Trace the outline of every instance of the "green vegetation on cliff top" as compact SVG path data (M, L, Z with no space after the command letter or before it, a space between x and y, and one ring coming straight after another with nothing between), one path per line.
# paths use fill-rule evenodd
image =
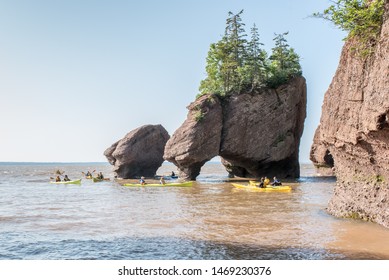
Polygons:
M224 35L220 41L211 44L206 61L206 70L207 76L200 84L200 92L199 96L210 93L224 96L234 93L250 92L261 87L268 87L275 88L285 83L291 78L302 74L299 58L294 49L289 46L285 37L289 33L276 34L274 39L275 45L272 49L272 53L269 58L266 51L261 48L262 44L259 39L258 29L255 24L251 29L251 36L250 41L246 39L247 35L241 17L243 10L236 14L229 12Z
M333 5L326 9L321 13L314 13L313 16L330 21L342 30L348 32L348 36L344 39L356 38L358 44L354 46L354 49L360 56L365 57L372 53L380 33L381 27L383 22L384 6L384 0L339 0L333 1Z

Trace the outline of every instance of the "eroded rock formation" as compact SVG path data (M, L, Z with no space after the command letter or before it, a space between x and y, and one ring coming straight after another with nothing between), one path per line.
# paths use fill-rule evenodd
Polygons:
M300 172L298 159L300 138L302 134L306 112L306 86L304 78L298 77L275 90L269 89L251 94L242 94L231 97L225 106L220 156L228 163L228 169L239 169L241 174L231 173L245 177L277 176L282 178L289 177L299 177Z
M215 96L203 96L189 105L187 118L181 126L173 135L166 144L164 158L169 161L174 163L179 168L179 177L187 179L194 179L199 175L201 167L208 161L219 154L223 116L222 107L219 99Z
M119 178L127 179L130 178L136 178L141 176L152 177L156 174L157 169L161 166L164 160L163 157L165 145L169 138L169 135L165 128L160 125L145 125L129 132L124 138L115 143L104 152L110 164L114 165L114 171Z
M338 68L330 86L325 95L320 124L319 135L320 143L333 157L337 182L334 195L329 203L328 210L331 214L341 217L353 217L373 221L383 225L389 228L389 97L389 1L386 0L384 20L379 39L373 55L364 59L353 52L353 46L358 43L354 40L347 41L343 48Z
M306 111L306 85L304 77L298 77L293 79L287 84L275 89L264 89L257 92L242 94L235 94L221 101L217 96L207 95L201 97L190 105L187 119L173 135L166 145L164 158L172 162L178 167L181 177L188 179L195 179L204 163L215 156L220 155L223 163L230 174L243 177L277 176L281 178L288 177L299 177L299 164L298 159L300 138L302 134Z
M334 162L333 158L328 149L321 140L320 137L320 125L319 125L316 130L310 152L310 159L313 163L316 168L317 173L321 176L334 176Z

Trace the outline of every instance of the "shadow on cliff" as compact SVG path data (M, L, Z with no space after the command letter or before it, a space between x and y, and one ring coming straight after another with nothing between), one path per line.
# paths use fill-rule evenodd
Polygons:
M35 241L20 243L13 245L9 245L0 250L0 259L51 259L118 260L122 259L131 260L255 260L367 260L389 259L389 256L360 252L320 249L322 248L309 248L289 246L284 247L262 246L258 246L238 243L227 243L159 236L161 237L132 238L134 237L118 238L110 240L78 240L72 239L48 242L46 241Z

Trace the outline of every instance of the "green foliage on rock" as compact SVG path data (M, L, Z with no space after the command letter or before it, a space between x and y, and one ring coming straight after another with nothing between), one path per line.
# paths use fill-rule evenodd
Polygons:
M269 71L270 75L266 81L267 86L274 88L278 86L287 82L291 77L301 75L302 71L301 67L299 63L299 56L295 53L294 49L289 47L285 38L288 32L281 34L276 34L276 36L273 40L275 41L275 46L272 50L272 54L269 59L271 63L270 62Z
M375 44L379 36L379 35L383 21L384 7L384 0L337 0L328 8L321 13L314 13L313 16L330 21L342 30L348 32L346 39L355 38L359 44L354 47L358 54L364 57L372 53Z
M292 48L289 47L285 38L288 33L276 34L275 40L275 46L272 50L272 54L269 58L266 51L262 49L258 29L255 24L250 30L251 36L249 40L246 39L247 35L241 17L243 10L236 14L229 12L224 35L220 41L211 44L206 61L206 70L207 76L200 84L200 95L211 93L221 96L225 96L233 93L250 92L256 89L266 86L274 88L285 83L292 77L302 74L301 67L299 63L299 57Z
M196 111L195 116L196 123L197 122L199 122L203 120L204 118L204 113L200 110L198 111Z

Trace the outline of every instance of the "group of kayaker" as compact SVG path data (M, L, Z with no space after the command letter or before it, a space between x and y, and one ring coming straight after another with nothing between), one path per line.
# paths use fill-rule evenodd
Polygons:
M104 178L103 174L101 173L103 172L99 172L96 177L98 178L96 179L99 179L103 180Z
M142 185L146 185L145 176L144 178L143 175L139 181L140 184ZM160 183L160 184L164 185L165 183L165 179L162 177L164 176L162 176L159 181Z
M270 183L270 179L269 179L265 176L266 177L262 177L261 179L258 187L261 188L266 188ZM271 186L279 186L283 184L275 177L273 179L273 183L272 181Z
M57 175L55 179L56 182L60 182L62 181L67 182L72 180L66 174L64 175L64 171L57 170L56 173ZM94 171L92 173L89 171L85 172L87 173L82 172L85 176L86 178L90 179L92 178L92 174ZM103 176L102 172L99 172L96 177L97 179L104 180L104 176ZM63 180L61 180L60 175L63 175L64 177Z
M71 181L68 177L68 175L64 175L64 177L63 181L68 182L66 181ZM61 179L59 175L58 174L55 180L57 182L61 182Z
M93 175L92 175L95 171L94 169L92 172L88 171L86 173L82 172L82 173L86 175L84 176L88 179L94 178L93 177ZM104 178L103 174L101 173L103 172L99 172L96 177L98 179L99 179L103 180Z
M139 181L140 184L142 185L146 185L145 177L144 178L143 175ZM160 184L163 185L165 184L165 179L162 177L164 176L162 176L159 181Z
M139 181L140 184L142 185L146 185L145 177L142 176ZM166 184L164 176L161 176L159 182L161 185L165 185ZM175 177L177 176L175 174L174 171L172 171L170 177L174 178Z
M159 183L162 185L165 185L166 184L164 176L161 176L160 181L159 179ZM175 175L174 171L172 171L170 177L174 179L175 178L177 178L176 173Z

